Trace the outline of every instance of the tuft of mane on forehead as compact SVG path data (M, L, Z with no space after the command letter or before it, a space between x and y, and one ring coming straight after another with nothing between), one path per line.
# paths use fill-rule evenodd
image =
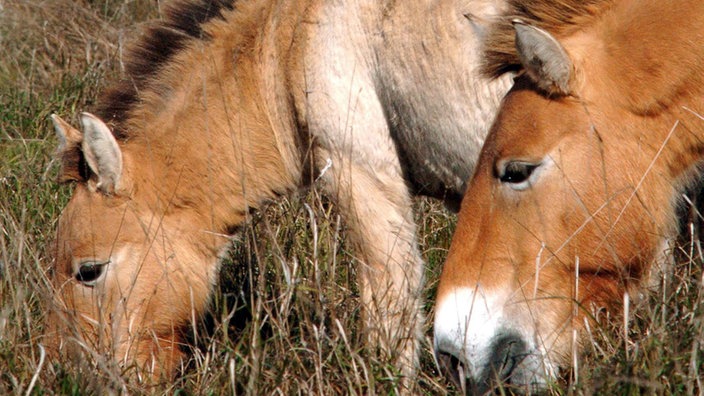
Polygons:
M615 4L615 0L508 0L508 7L498 22L493 25L484 42L484 59L482 67L483 73L490 77L497 77L507 72L521 70L521 64L515 49L515 33L511 20L519 19L530 25L546 30L558 38L562 37L582 27L586 27Z
M222 18L222 11L234 9L235 0L179 0L169 3L164 12L164 18L151 24L136 42L132 43L127 51L124 77L105 91L99 100L95 113L110 125L116 138L122 139L127 136L123 125L127 118L129 112L139 100L139 92L146 89L162 67L191 40L208 40L209 38L202 28L204 24L215 18Z

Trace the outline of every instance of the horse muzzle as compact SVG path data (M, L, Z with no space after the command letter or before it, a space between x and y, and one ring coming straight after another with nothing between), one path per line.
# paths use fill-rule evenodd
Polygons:
M434 350L438 364L445 375L449 377L456 386L468 395L483 395L499 389L507 390L511 393L533 394L545 390L552 375L543 353L537 346L531 331L527 331L511 321L511 316L503 309L505 300L499 296L489 296L477 293L476 290L461 289L444 298L438 305L435 318Z

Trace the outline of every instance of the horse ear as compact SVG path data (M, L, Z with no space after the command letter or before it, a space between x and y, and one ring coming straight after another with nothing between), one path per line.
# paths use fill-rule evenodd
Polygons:
M59 182L62 183L72 181L85 181L87 172L84 166L83 157L81 150L81 145L83 138L80 132L54 113L51 117L59 143L56 156L60 162Z
M82 113L81 120L84 136L82 144L82 151L86 161L91 170L98 178L96 188L106 193L112 193L116 188L122 174L122 154L117 142L107 125L97 117L89 113Z
M554 37L544 30L527 24L519 20L514 20L515 37L516 49L522 64L528 74L540 88L549 93L567 95L571 93L570 84L573 73L573 66L571 60L562 46Z

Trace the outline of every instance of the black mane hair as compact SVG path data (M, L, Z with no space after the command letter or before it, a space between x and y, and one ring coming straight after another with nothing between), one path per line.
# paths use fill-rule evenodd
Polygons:
M223 11L233 9L235 0L176 0L165 8L163 20L158 20L146 28L141 37L129 47L126 57L124 76L105 91L99 100L95 112L99 117L110 125L116 138L123 139L128 135L123 125L129 112L139 100L139 92L147 88L154 77L163 66L191 40L207 40L211 38L202 30L202 25L215 18L222 18Z

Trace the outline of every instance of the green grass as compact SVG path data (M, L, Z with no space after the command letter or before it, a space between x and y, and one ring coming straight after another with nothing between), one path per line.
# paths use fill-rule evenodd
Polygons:
M0 2L0 46L5 54L0 60L0 335L0 394L53 394L72 395L113 393L218 395L223 394L389 394L396 379L394 368L367 356L359 329L359 306L353 253L345 240L345 226L332 205L313 190L274 203L253 218L223 264L220 280L208 317L198 319L191 332L191 358L176 381L147 390L121 374L121 369L99 358L82 361L42 362L40 339L50 287L48 283L49 249L58 216L72 189L55 183L58 168L51 158L57 142L47 116L56 112L76 125L76 114L90 107L109 76L119 75L122 39L144 19L158 15L158 2L105 0L85 1L57 0L49 2L12 0ZM579 380L555 389L553 393L582 394L694 394L703 391L704 364L701 356L704 337L701 260L695 243L678 250L679 263L665 281L663 289L646 295L642 302L632 307L626 331L621 320L604 320L601 327L593 328L577 370ZM419 393L439 395L456 392L434 367L430 349L433 292L446 254L455 220L436 202L417 200L419 238L427 265L426 339L423 348Z

